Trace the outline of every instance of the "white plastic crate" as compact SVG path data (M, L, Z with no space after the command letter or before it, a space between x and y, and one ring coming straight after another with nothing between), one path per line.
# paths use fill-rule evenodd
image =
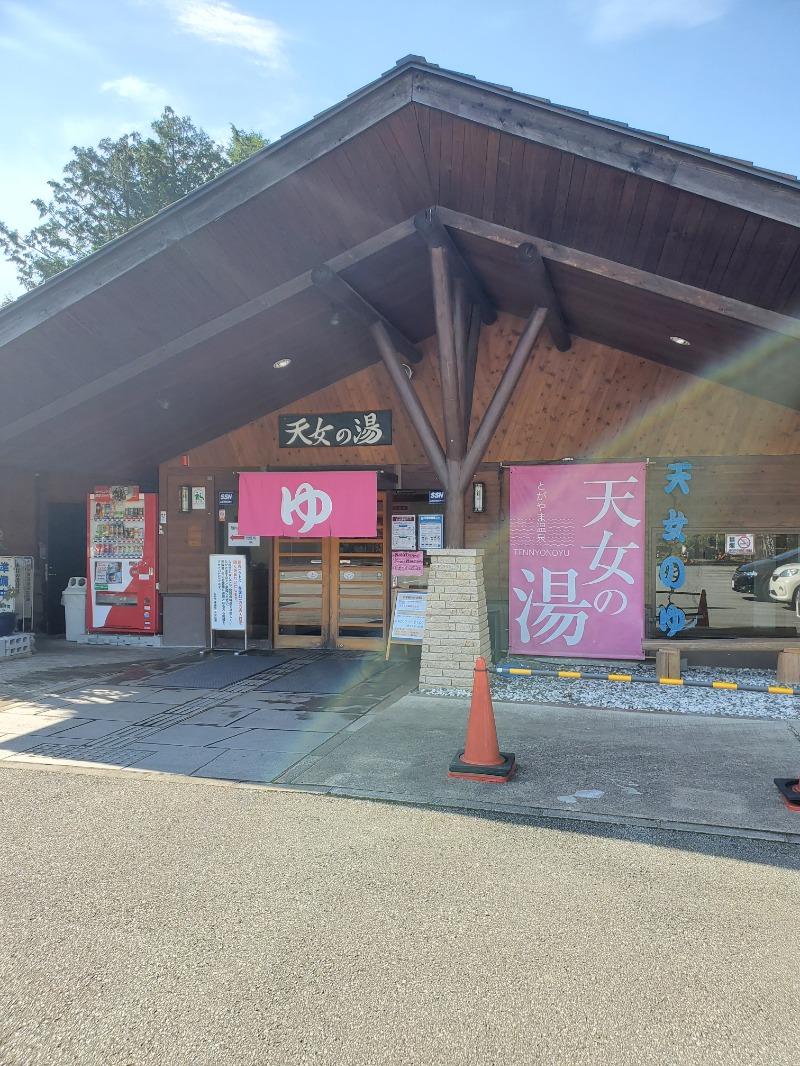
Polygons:
M23 634L15 634L10 636L0 637L0 658L19 657L30 656L33 652L33 639L31 634L27 633Z

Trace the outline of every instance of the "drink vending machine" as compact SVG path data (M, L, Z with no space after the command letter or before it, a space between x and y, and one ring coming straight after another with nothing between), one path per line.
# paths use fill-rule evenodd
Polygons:
M88 497L87 628L89 632L103 632L153 634L160 632L160 607L157 587L158 495L141 493L136 486L110 486L98 488Z

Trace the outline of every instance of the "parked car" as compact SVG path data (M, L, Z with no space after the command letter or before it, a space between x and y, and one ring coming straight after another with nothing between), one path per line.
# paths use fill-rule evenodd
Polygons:
M788 603L797 608L798 599L800 595L800 561L794 565L783 564L774 570L771 576L769 586L769 594L771 599L779 602Z
M800 547L768 559L751 561L743 564L736 569L732 576L732 588L734 592L754 594L757 599L767 601L771 599L770 590L770 580L774 571L782 565L800 562Z

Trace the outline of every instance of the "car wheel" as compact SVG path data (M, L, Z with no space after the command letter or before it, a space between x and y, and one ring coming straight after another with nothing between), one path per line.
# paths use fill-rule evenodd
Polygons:
M800 601L800 585L794 591L792 597L791 606L792 604L792 609L799 613L800 613L800 609L798 605Z

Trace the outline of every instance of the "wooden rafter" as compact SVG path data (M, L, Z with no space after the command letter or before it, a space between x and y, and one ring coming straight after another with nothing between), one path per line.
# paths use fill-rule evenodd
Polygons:
M529 241L517 247L517 258L526 272L532 288L535 303L548 309L547 325L559 351L566 352L571 348L572 342L558 298L553 288L546 266L538 249Z
M445 441L445 452L448 459L461 459L466 447L465 429L462 408L463 398L459 377L463 375L464 352L457 350L452 279L450 269L448 248L442 246L430 247L432 280L439 359Z
M648 292L666 297L689 306L711 312L733 321L800 340L800 320L792 317L702 289L589 253L541 239L529 234L482 220L460 212L439 207L438 212L443 222L449 227L515 249L528 242L537 249L545 260L556 262Z
M523 372L530 355L547 317L547 309L540 307L535 307L527 321L501 379L484 414L483 418L462 464L459 487L462 494L466 492L477 468L483 458Z
M439 208L431 207L417 214L414 218L415 228L429 248L447 248L453 272L463 278L467 284L470 298L480 309L482 321L488 325L494 323L497 317L494 307L469 266L455 245L439 217Z
M384 364L418 434L423 448L437 476L443 485L447 485L448 475L447 465L443 450L426 412L404 371L400 362L399 355L393 344L391 336L382 322L376 321L369 327Z
M404 335L357 292L328 264L323 264L311 269L311 282L338 308L351 315L368 328L378 322L383 325L400 357L407 362L418 364L422 358L422 354Z

